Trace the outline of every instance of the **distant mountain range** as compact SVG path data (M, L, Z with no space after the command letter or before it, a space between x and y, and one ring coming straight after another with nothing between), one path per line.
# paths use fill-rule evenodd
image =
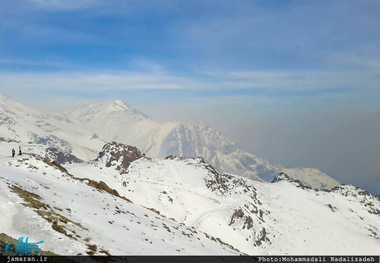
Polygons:
M221 133L204 123L195 121L182 123L172 122L161 124L152 120L145 114L131 107L119 100L97 102L72 111L59 114L41 112L21 104L4 95L0 95L0 136L6 138L26 143L30 142L45 145L50 147L47 154L51 157L58 158L63 162L69 162L76 161L76 158L83 160L94 160L103 145L108 142L115 141L135 146L148 156L163 158L169 155L184 157L201 157L220 171L239 175L259 181L270 181L280 172L284 172L294 179L314 188L331 188L341 184L336 180L318 169L310 168L287 168L281 165L272 164L266 160L244 151Z

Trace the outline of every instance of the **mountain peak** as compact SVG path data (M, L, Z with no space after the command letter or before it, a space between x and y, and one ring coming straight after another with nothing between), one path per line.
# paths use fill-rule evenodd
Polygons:
M111 107L113 111L125 111L129 112L133 114L137 114L146 119L149 119L149 117L144 113L134 108L127 104L123 101L119 99L114 99L116 100L111 101L110 107Z
M119 110L126 110L133 111L133 108L132 108L126 104L126 103L121 100L117 99L116 99L111 102L113 107Z
M107 115L113 113L122 113L120 114L127 113L133 115L140 116L143 118L148 118L148 116L134 108L130 106L123 101L119 99L113 99L115 100L100 101L89 104L84 106L80 108L66 113L77 117L82 116L89 116L92 118L94 114L98 114L96 118L100 118L100 115L108 119Z

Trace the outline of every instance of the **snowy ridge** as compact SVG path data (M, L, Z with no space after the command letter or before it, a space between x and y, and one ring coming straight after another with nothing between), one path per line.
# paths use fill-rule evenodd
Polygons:
M346 197L351 200L354 200L360 202L366 209L369 213L380 216L380 212L379 208L375 205L378 200L379 202L379 199L374 196L365 190L364 190L359 187L351 185L341 185L329 190L325 190L325 191L334 193L338 193Z
M218 255L240 254L237 250L196 229L165 218L156 213L137 204L132 203L107 186L105 182L98 182L88 178L77 178L61 166L49 162L33 156L24 156L13 159L0 154L0 196L2 201L0 205L0 232L17 239L21 236L30 236L33 241L46 241L40 247L44 250L53 252L60 255L167 255L185 254ZM0 144L1 151L10 145Z
M340 182L317 169L313 168L287 168L283 167L279 166L281 167L275 169L279 172L283 172L285 173L293 179L296 180L303 182L303 183L308 185L313 188L322 189L329 189L334 187L340 184Z
M125 173L95 163L90 166L79 164L67 165L68 170L79 177L86 177L89 172L97 180L104 181L111 187L134 202L146 207L153 208L163 215L213 236L247 254L377 254L380 243L380 215L376 212L380 207L380 202L371 195L360 189L353 186L341 186L329 191L314 190L298 181L292 179L284 173L278 175L272 184L253 181L243 177L219 172L201 158L188 158L169 156L164 159L142 157L132 162ZM346 188L351 194L346 194Z
M272 183L276 183L282 181L286 181L293 184L297 187L299 187L303 189L313 189L310 186L306 185L304 185L301 181L297 180L294 180L285 173L281 172L279 174L275 176L275 178L270 182Z

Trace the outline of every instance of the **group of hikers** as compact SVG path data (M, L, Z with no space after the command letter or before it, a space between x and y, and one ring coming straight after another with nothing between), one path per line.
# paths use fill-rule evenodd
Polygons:
M16 149L12 148L12 157L16 156L15 155L15 150ZM19 146L19 155L22 155L21 146Z

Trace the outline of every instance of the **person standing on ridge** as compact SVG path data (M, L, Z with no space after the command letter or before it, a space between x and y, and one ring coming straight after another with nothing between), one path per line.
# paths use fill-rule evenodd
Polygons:
M15 155L15 150L16 149L12 148L12 157L16 156Z
M21 146L19 146L19 155L22 155Z

